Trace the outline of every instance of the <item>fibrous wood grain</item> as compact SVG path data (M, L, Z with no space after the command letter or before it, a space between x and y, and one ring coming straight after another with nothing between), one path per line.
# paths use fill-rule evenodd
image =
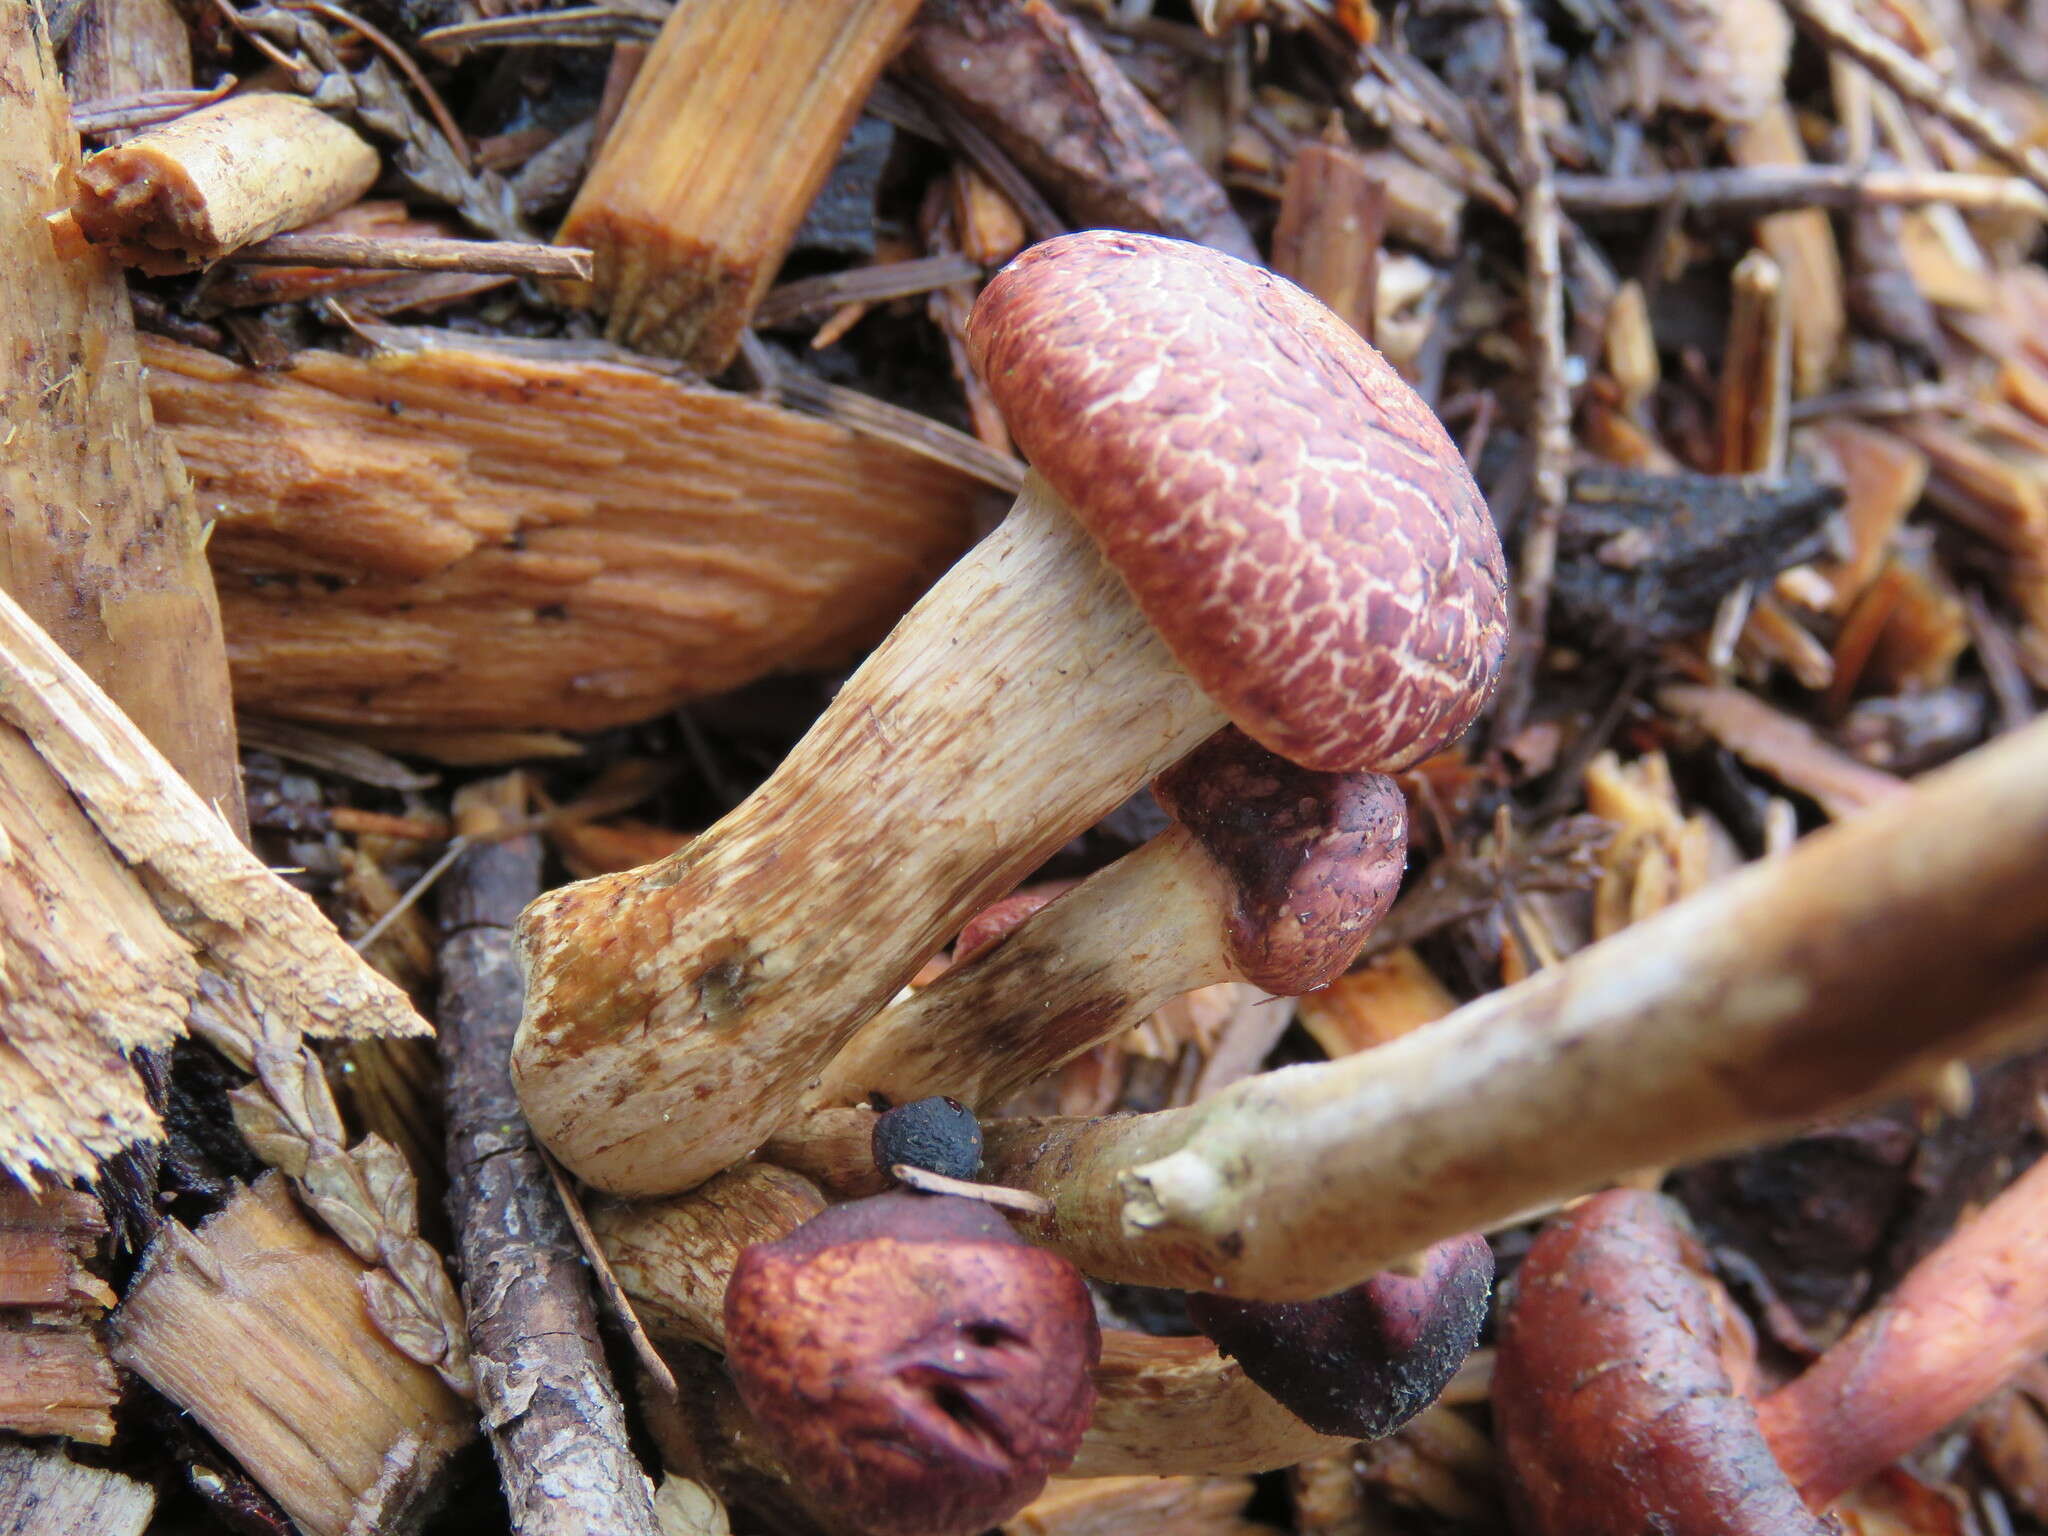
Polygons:
M22 733L82 806L102 837L154 899L165 922L248 988L296 1032L345 1035L419 1034L427 1029L404 997L352 952L310 900L263 867L116 707L5 593L0 593L0 719Z
M79 146L34 5L0 7L0 333L7 361L0 368L0 418L6 421L6 452L0 455L0 580L84 667L207 801L240 828L241 794L218 613L204 557L203 530L182 468L154 427L142 380L125 281L117 267L49 222L68 205L69 170L78 164Z
M149 1250L114 1321L116 1358L194 1416L309 1536L406 1529L437 1497L451 1457L475 1432L469 1408L431 1370L398 1352L372 1322L363 1295L364 1265L340 1243L305 1222L280 1176L268 1173L196 1233L169 1221Z
M114 1295L85 1264L108 1229L97 1198L72 1191L0 1188L0 1430L27 1435L59 1434L104 1445L114 1436L112 1413L121 1387L100 1332L101 1317ZM6 1472L0 1469L0 1532L7 1530Z
M83 1465L69 1459L60 1449L8 1444L0 1445L0 1536L142 1536L154 1511L156 1496L151 1487L119 1473Z
M670 13L561 228L560 241L593 249L598 268L595 283L568 291L608 313L608 334L630 345L676 357L709 375L729 364L754 307L773 280L866 95L917 5L915 0L784 0L772 6L733 5L724 0L681 0Z
M1150 231L1205 244L1255 262L1259 252L1221 187L1197 161L1172 127L1080 23L1041 0L933 0L919 17L904 53L905 66L997 143L1032 179L1052 192L1076 226Z
M164 340L146 344L153 401L219 523L209 550L221 584L238 702L252 712L356 726L596 729L655 716L685 700L727 690L775 668L827 663L874 639L965 544L979 493L968 477L896 447L791 411L620 361L488 351L452 336L366 358L308 351L282 372L261 372Z

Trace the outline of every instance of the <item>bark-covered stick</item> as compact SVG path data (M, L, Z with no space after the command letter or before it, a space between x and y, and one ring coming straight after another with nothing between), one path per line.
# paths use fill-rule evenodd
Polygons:
M570 1536L586 1530L653 1536L657 1528L649 1482L627 1445L622 1407L606 1364L581 1255L517 1104L509 1073L510 1042L519 1022L522 987L512 952L511 924L540 887L540 845L531 836L475 843L457 859L442 889L440 1044L448 1094L449 1207L459 1235L472 1356L482 1408L504 1485L513 1530L523 1536ZM517 780L507 778L459 791L455 810L463 831L473 832L520 812Z
M1268 1072L1190 1108L1112 1120L993 1124L986 1128L985 1178L1031 1189L1055 1202L1045 1235L1090 1273L1106 1278L1277 1299L1305 1298L1345 1287L1436 1240L1568 1197L1645 1165L1676 1163L1751 1144L1924 1081L1950 1059L1991 1057L2048 1033L2048 883L2039 875L2048 840L2048 720L2011 734L1918 782L1913 792L1810 837L1782 859L1754 865L1544 972L1390 1044L1340 1061Z

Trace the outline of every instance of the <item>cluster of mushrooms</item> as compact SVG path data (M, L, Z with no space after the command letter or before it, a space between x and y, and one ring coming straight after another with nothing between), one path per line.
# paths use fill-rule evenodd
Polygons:
M1285 997L1326 984L1348 966L1397 891L1406 852L1405 804L1390 778L1458 738L1488 699L1506 648L1506 579L1498 535L1460 454L1423 403L1353 330L1284 279L1213 250L1141 235L1090 231L1032 248L989 283L969 322L969 350L1034 468L1010 517L903 618L772 777L735 811L669 860L550 892L522 920L528 1002L513 1067L533 1130L572 1171L611 1198L594 1213L601 1240L654 1333L720 1350L764 1444L813 1506L873 1532L940 1533L984 1529L1028 1504L1050 1474L1256 1470L1389 1431L1435 1398L1479 1336L1493 1273L1484 1239L1457 1237L1336 1292L1320 1273L1189 1301L1203 1340L1102 1332L1076 1254L1119 1242L1113 1229L1080 1240L1034 1203L979 1184L984 1152L974 1117L1188 989L1238 978ZM1059 847L1149 782L1174 824L1150 843L1009 927L982 923L933 984L905 991L918 969Z

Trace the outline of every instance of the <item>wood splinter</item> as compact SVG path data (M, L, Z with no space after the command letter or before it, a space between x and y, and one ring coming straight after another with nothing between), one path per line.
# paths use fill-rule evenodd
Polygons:
M149 1251L115 1319L115 1358L193 1416L279 1504L307 1536L396 1528L434 1506L454 1455L476 1432L472 1411L431 1369L402 1355L371 1321L363 1295L366 1268L344 1245L307 1224L279 1175L272 1173L241 1192L197 1233L170 1221Z
M681 0L670 13L557 236L595 251L596 280L563 288L567 299L605 311L612 340L679 359L709 377L733 359L748 320L772 280L865 97L916 7L916 0L787 0L775 6L737 6L722 0Z
M72 216L84 238L107 249L117 259L153 275L175 274L211 263L247 245L336 211L366 193L379 175L379 157L371 146L345 125L295 95L253 91L160 125L91 157L80 173Z

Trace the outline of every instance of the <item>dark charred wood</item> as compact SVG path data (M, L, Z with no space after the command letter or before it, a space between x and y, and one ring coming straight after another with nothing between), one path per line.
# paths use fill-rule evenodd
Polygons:
M1843 500L1838 490L1801 475L1780 480L1741 476L1665 475L1599 467L1575 474L1560 529L1552 618L1556 632L1609 652L1638 656L1708 628L1723 597L1742 582L1767 577L1822 552L1822 522Z

